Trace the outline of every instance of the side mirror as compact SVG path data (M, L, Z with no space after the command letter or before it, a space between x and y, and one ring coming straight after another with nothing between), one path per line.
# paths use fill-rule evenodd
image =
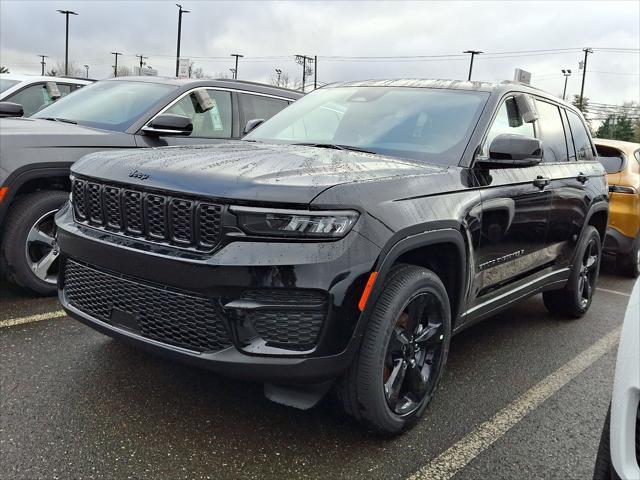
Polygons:
M266 121L263 119L252 119L248 121L247 122L243 131L243 134L247 134L260 125Z
M514 168L534 166L541 162L543 157L543 149L542 142L538 139L515 134L500 134L494 138L489 147L489 158L483 159L478 159L477 163L482 167L490 169L505 168Z
M165 113L157 116L148 124L141 128L145 134L152 136L189 136L193 130L193 124L190 118L186 116L175 114L169 114Z
M0 118L5 117L23 117L24 111L22 105L16 103L10 102L0 102Z

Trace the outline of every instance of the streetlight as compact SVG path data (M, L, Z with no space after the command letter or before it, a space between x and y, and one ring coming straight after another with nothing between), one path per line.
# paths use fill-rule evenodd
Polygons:
M41 67L41 74L43 77L45 73L45 69L46 63L45 58L49 58L47 57L49 56L41 54L37 56L41 58L41 63L40 61Z
M280 79L282 74L282 70L280 69L275 69L275 70L277 74L277 86L280 86Z
M563 69L561 70L563 74L565 79L564 83L564 87L562 99L565 100L566 94L568 77L571 76L571 72L572 73L570 69Z
M468 81L471 81L472 72L474 59L475 55L485 53L481 51L469 50L468 50L463 52L463 53L467 53L471 54L470 64L469 69L468 77Z
M60 13L65 15L66 19L66 31L65 54L65 75L68 75L68 54L69 32L69 15L78 15L77 13L72 11L66 10L56 10Z
M179 8L178 23L177 44L176 67L176 71L175 76L178 77L179 73L180 50L181 38L181 34L182 14L191 12L187 10L184 10L180 4L175 4Z
M232 54L229 56L235 57L235 69L233 69L234 75L234 79L237 79L238 65L238 59L243 57L243 55L239 54Z
M235 79L238 77L236 76L237 70L233 68L229 68L229 70L230 70L232 74L232 78Z
M89 65L87 65L85 64L84 66L86 70L86 78L89 78Z

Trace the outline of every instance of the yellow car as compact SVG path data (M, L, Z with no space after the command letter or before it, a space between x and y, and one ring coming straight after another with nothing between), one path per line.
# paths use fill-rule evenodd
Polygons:
M608 174L610 205L609 222L603 251L616 255L616 261L620 272L633 277L640 277L640 144L636 143L615 140L601 139L594 139L600 160Z

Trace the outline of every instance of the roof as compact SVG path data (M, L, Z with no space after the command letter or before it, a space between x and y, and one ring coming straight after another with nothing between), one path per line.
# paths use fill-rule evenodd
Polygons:
M81 84L90 84L95 80L89 79L83 79L75 77L68 77L46 76L35 75L25 74L16 74L8 73L6 74L0 74L0 78L4 79L17 81L22 82L71 82Z
M173 77L157 76L122 76L101 81L133 81L153 83L158 83L183 87L206 87L208 86L229 88L264 93L269 93L287 98L296 99L304 95L303 93L298 91L266 84L255 82L231 79L203 79L189 78L181 79Z

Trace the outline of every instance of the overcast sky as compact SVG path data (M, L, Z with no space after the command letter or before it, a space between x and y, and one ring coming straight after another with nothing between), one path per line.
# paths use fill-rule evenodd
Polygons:
M581 48L592 47L595 52L589 56L585 93L592 101L617 104L640 99L640 1L548 2L313 2L222 2L183 0L182 6L192 12L183 17L182 56L190 58L209 75L227 72L234 63L228 54L240 52L239 78L266 82L279 67L293 79L301 77L301 68L292 60L295 54L318 55L318 77L321 82L370 78L413 77L442 78L467 78L469 59L464 56L443 58L346 60L326 57L355 57L456 55L469 48L488 52L476 58L473 79L499 81L512 78L516 66L532 72L534 85L559 95L563 85L562 67L572 69L575 74L569 79L568 95L579 93ZM174 75L178 8L173 1L93 1L0 0L0 63L15 73L40 73L38 53L48 55L48 69L64 59L64 18L56 9L75 10L79 15L70 18L70 59L77 65L89 64L91 77L102 78L112 74L113 51L124 52L118 61L132 68L138 62L134 54L149 56L148 64L164 75ZM513 52L548 49L565 51L494 55L498 52ZM598 49L636 49L619 51Z

